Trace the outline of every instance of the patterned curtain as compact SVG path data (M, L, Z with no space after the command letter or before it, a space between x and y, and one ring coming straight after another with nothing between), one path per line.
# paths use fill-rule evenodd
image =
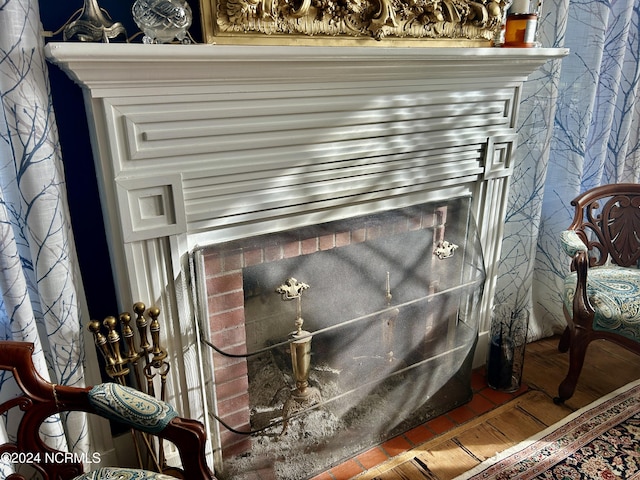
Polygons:
M84 355L80 319L80 302L85 302L75 287L80 284L67 205L64 176L55 119L50 97L37 0L5 0L0 5L0 290L0 338L32 342L37 346L34 361L40 374L54 383L83 387L83 365ZM45 434L52 446L62 450L88 452L86 415L74 414L70 417L49 419ZM0 401L16 394L16 388L11 375L5 373L0 379ZM15 419L10 415L4 417L0 424L0 443L15 434ZM0 471L0 478L5 478L7 469Z
M563 278L569 271L569 259L560 249L559 233L568 226L574 214L570 201L580 193L594 186L611 183L637 182L640 175L640 94L638 87L640 76L640 2L636 0L548 0L544 3L541 25L542 46L570 48L571 54L561 61L551 62L526 83L519 125L519 144L516 170L511 188L505 238L496 301L531 310L530 341L560 332L566 327L560 296Z

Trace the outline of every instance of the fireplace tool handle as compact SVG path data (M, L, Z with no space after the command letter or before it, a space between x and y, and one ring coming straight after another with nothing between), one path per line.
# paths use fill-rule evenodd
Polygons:
M135 347L134 332L130 325L132 318L130 313L126 312L121 313L119 317L122 335L118 334L117 327L118 321L112 316L106 317L102 323L107 332L106 337L101 331L101 323L93 319L89 324L88 329L93 333L95 344L104 357L108 376L123 386L127 384L127 375L133 370L136 386L140 391L145 391L145 386L141 377L138 364L141 358L144 358L143 372L146 382L146 393L156 397L153 380L159 373L161 386L160 399L165 400L166 381L170 366L166 359L168 355L166 349L160 345L160 324L158 320L161 309L152 307L146 312L151 319L150 325L144 315L146 308L143 302L138 302L132 307L137 316L136 323L139 339L139 348ZM159 473L167 469L162 441L158 444L156 452L148 437L143 434L142 441L146 448L148 456L148 460ZM133 440L139 464L141 468L145 467L136 432L132 429ZM150 331L152 343L148 341L147 330Z

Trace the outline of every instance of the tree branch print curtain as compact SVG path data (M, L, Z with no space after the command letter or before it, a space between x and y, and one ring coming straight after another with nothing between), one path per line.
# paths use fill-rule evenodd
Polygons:
M511 188L496 301L509 303L517 309L524 308L532 310L530 340L560 333L566 325L561 303L562 279L569 271L569 259L560 249L559 235L571 222L574 213L569 201L582 192L599 184L637 182L640 175L640 92L638 88L640 69L640 3L636 0L589 1L547 0L543 7L541 39L543 46L568 47L572 53L561 61L549 63L525 84L519 127L519 144L516 161L516 170Z
M57 384L83 386L83 365L84 355L80 319L80 297L76 287L79 281L72 234L68 217L65 184L54 113L50 99L46 63L44 58L38 4L31 0L6 0L0 4L0 286L2 295L0 307L0 338L32 342L37 346L34 361L41 375ZM47 423L46 440L58 449L88 453L86 415L74 414L72 418L51 418ZM0 399L16 394L11 374L4 372L0 379ZM0 435L11 438L15 433L15 419L9 414L0 421ZM0 478L5 478L8 469L5 465Z

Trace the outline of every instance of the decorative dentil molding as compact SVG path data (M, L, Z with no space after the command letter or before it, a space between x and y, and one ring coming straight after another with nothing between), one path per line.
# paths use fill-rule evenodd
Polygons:
M373 38L377 40L387 39L454 39L491 41L501 26L507 3L505 0L201 0L204 17L203 22L205 31L212 29L216 35L257 33L269 36L299 35L317 38Z

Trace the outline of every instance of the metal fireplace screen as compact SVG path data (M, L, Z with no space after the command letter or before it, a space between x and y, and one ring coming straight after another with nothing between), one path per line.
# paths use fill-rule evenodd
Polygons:
M242 288L244 296L244 321L251 445L238 455L225 455L220 478L250 478L251 472L267 469L271 477L286 479L308 478L349 457L468 401L471 397L470 376L477 335L477 308L482 294L484 275L482 256L470 208L471 198L465 197L366 216L210 247L217 254L242 251L292 250L291 245L298 245L296 255L280 255L276 261L263 261L242 268ZM227 345L214 345L217 358Z

